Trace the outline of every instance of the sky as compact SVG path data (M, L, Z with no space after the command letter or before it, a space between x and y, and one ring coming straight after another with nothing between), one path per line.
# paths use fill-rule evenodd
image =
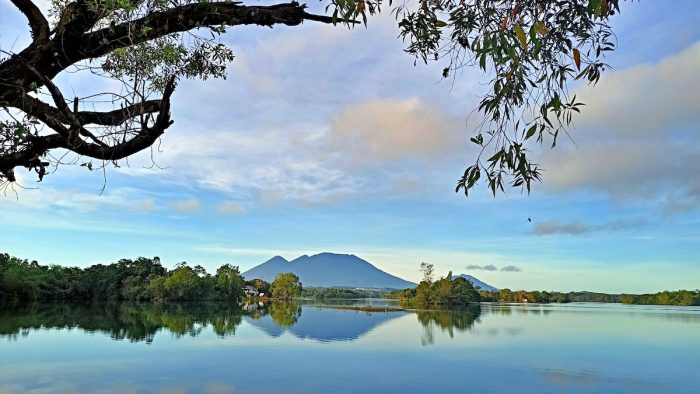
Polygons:
M535 160L544 167L543 180L529 195L514 189L493 197L483 185L468 197L454 192L456 181L478 153L468 141L476 127L470 115L485 88L485 77L478 69L465 69L453 82L440 80L441 64L416 64L403 50L396 23L388 13L369 20L369 26L350 29L309 22L297 27L231 27L222 38L236 53L225 80L181 81L172 98L173 123L152 153L148 150L105 172L67 164L38 182L26 171L18 169L19 182L0 193L0 251L39 262L83 267L128 258L159 256L168 268L183 260L212 270L224 263L236 264L244 271L278 254L288 259L324 252L357 254L385 271L417 282L420 262L433 263L438 275L468 273L498 288L642 293L700 287L700 106L700 4L693 0L661 1L625 2L612 23L618 39L618 49L606 59L613 67L595 87L576 85L572 89L587 105L571 133L573 141L561 139L556 149L535 148ZM0 0L0 50L19 52L30 39L26 23L8 0ZM83 73L63 73L55 80L60 87L82 97L108 89L110 84ZM322 13L323 3L313 3L311 8Z

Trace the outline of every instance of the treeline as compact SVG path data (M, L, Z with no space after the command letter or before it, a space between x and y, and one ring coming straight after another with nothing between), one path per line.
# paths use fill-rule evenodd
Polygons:
M391 292L386 294L386 298L395 298L400 300L402 304L418 306L431 305L466 305L480 302L481 298L480 294L469 281L459 276L453 280L450 272L446 277L433 281L428 278L424 279L416 288L402 290Z
M601 303L617 303L651 305L672 305L685 306L700 305L700 290L691 291L687 290L673 291L667 291L651 294L633 295L635 294L611 294L581 291L565 293L559 292L533 291L502 289L498 291L480 291L481 300L487 302L508 302L521 303L525 302L544 303L594 302Z
M666 305L695 306L700 306L700 290L691 291L687 290L682 290L678 291L667 291L651 294L640 294L642 295L624 294L619 296L620 302L627 304L654 305Z
M237 266L226 264L218 268L215 274L210 274L202 267L198 265L191 267L184 262L177 264L174 269L169 270L162 266L158 257L150 259L141 257L135 260L123 259L115 263L106 265L98 264L83 269L76 267L67 267L56 265L42 265L35 261L22 260L6 254L0 254L0 302L23 302L39 300L109 300L154 301L158 302L200 300L237 300L243 296L244 281Z
M387 292L379 290L361 289L339 288L304 288L300 295L305 298L322 299L343 299L366 298L378 298L383 297Z

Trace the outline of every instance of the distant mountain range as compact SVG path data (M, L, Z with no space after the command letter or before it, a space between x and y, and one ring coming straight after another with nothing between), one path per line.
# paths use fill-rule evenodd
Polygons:
M490 285L485 283L474 277L470 275L462 274L458 275L454 275L452 276L453 280L459 277L463 278L471 282L473 286L482 290L487 291L495 291L500 290Z
M327 253L322 253L311 256L305 255L289 261L279 255L243 273L244 277L249 280L259 278L271 283L278 273L292 272L298 276L304 287L341 287L387 289L395 289L414 288L416 284L385 272L379 269L370 263L354 255Z
M298 276L304 287L338 287L388 289L402 289L416 287L416 283L405 280L381 270L365 260L350 254L321 253L312 256L304 255L290 261L280 256L276 256L269 260L243 273L244 277L249 280L259 278L269 282L273 281L277 274L288 272L292 272ZM462 277L469 281L476 287L490 291L499 290L470 275L461 274L452 278Z

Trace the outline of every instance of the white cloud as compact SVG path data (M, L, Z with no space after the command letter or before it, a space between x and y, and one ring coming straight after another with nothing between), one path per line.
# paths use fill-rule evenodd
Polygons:
M0 205L10 208L14 206L19 209L32 209L36 210L47 209L65 212L91 212L109 207L114 209L138 212L151 212L155 207L155 200L150 197L144 197L142 191L129 187L107 188L103 194L96 190L92 192L78 191L68 188L59 188L43 185L38 188L21 187L10 184L4 194L0 198ZM17 185L27 185L32 183L26 181L24 173L17 171Z
M168 206L172 209L179 212L187 213L198 212L201 208L201 202L196 199L186 199L184 200L178 200L173 202Z
M619 200L650 200L666 213L685 211L697 208L700 201L700 184L695 163L700 159L700 142L697 137L700 121L700 79L696 75L700 65L700 41L679 53L668 57L656 64L638 66L612 73L604 77L597 86L584 88L579 94L582 101L588 104L577 123L579 130L572 134L578 146L561 146L544 154L540 161L544 167L544 187L557 191L566 191L586 189L600 192Z
M224 214L231 215L240 213L245 212L246 208L241 204L236 202L230 201L219 203L216 207L217 212Z
M578 235L601 231L619 231L623 230L636 229L647 226L648 222L642 218L628 219L630 220L619 219L597 224L587 223L580 220L576 220L569 222L563 222L556 220L550 220L539 223L537 223L531 233L538 236L561 234L574 235Z
M459 128L458 123L438 106L415 97L407 100L394 100L388 99L367 101L344 108L333 120L329 135L333 149L354 164L387 160L411 159L416 157L429 158L441 157L454 150Z
M656 64L644 64L604 75L598 85L586 87L577 93L581 101L585 103L583 122L590 123L600 127L622 133L631 138L635 138L641 133L664 133L674 125L697 121L700 108L700 79L697 74L700 67L700 41L679 53L668 57Z

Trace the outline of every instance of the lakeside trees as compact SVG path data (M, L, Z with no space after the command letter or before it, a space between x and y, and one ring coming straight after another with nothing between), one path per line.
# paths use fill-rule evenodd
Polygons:
M700 305L700 290L693 291L689 290L667 291L649 294L613 294L590 292L583 291L564 293L561 292L533 291L502 289L498 291L480 291L481 299L488 302L507 302L519 303L523 302L548 303L588 302L607 303L618 303L644 305L668 305L687 306Z
M219 40L229 27L248 25L271 27L276 25L297 26L306 21L353 26L386 7L393 7L392 0L327 1L329 16L310 14L305 5L296 2L250 6L231 1L183 0L167 1L52 0L50 21L32 0L10 0L27 20L33 41L19 52L3 50L0 55L0 183L16 182L15 169L23 167L36 173L38 180L65 163L80 164L90 170L118 162L152 146L173 123L170 112L172 94L181 78L225 78L226 68L234 57L232 49ZM440 61L443 78L454 78L463 67L479 67L485 73L488 87L477 109L483 115L471 140L480 150L458 182L457 190L467 192L481 179L494 194L510 179L513 187L530 189L532 180L540 180L540 168L528 158L528 145L547 142L554 146L583 104L569 95L569 82L581 79L595 84L609 66L603 62L605 54L615 49L617 43L608 19L620 11L619 0L538 0L506 1L425 0L398 4L391 11L398 21L399 35L407 44L406 52L420 62ZM66 98L66 92L54 83L55 78L68 71L107 79L112 90L83 97ZM88 110L97 95L104 96L107 103ZM55 151L73 152L68 161Z
M392 298L397 298L403 303L421 306L434 305L466 305L480 302L481 298L480 294L469 281L461 277L453 279L450 271L447 276L441 278L433 282L432 279L434 270L432 264L421 263L421 271L423 275L423 279L416 288L396 291L387 293L387 297Z
M379 290L361 289L339 288L303 288L301 295L303 297L322 299L342 299L365 298L378 298L383 297L386 293L386 291Z
M273 297L280 299L284 299L288 300L300 295L302 290L302 285L298 276L290 272L286 273L278 274L273 282L271 283L270 288Z
M171 271L162 266L158 257L150 259L141 257L135 260L122 259L115 263L106 265L98 264L84 269L54 265L41 265L37 262L18 259L7 254L0 254L0 301L21 302L37 300L118 300L166 302L171 301L210 300L220 300L235 301L242 297L242 288L243 280L237 267L227 264L219 268L214 276L210 274L200 266L191 267L182 261Z

